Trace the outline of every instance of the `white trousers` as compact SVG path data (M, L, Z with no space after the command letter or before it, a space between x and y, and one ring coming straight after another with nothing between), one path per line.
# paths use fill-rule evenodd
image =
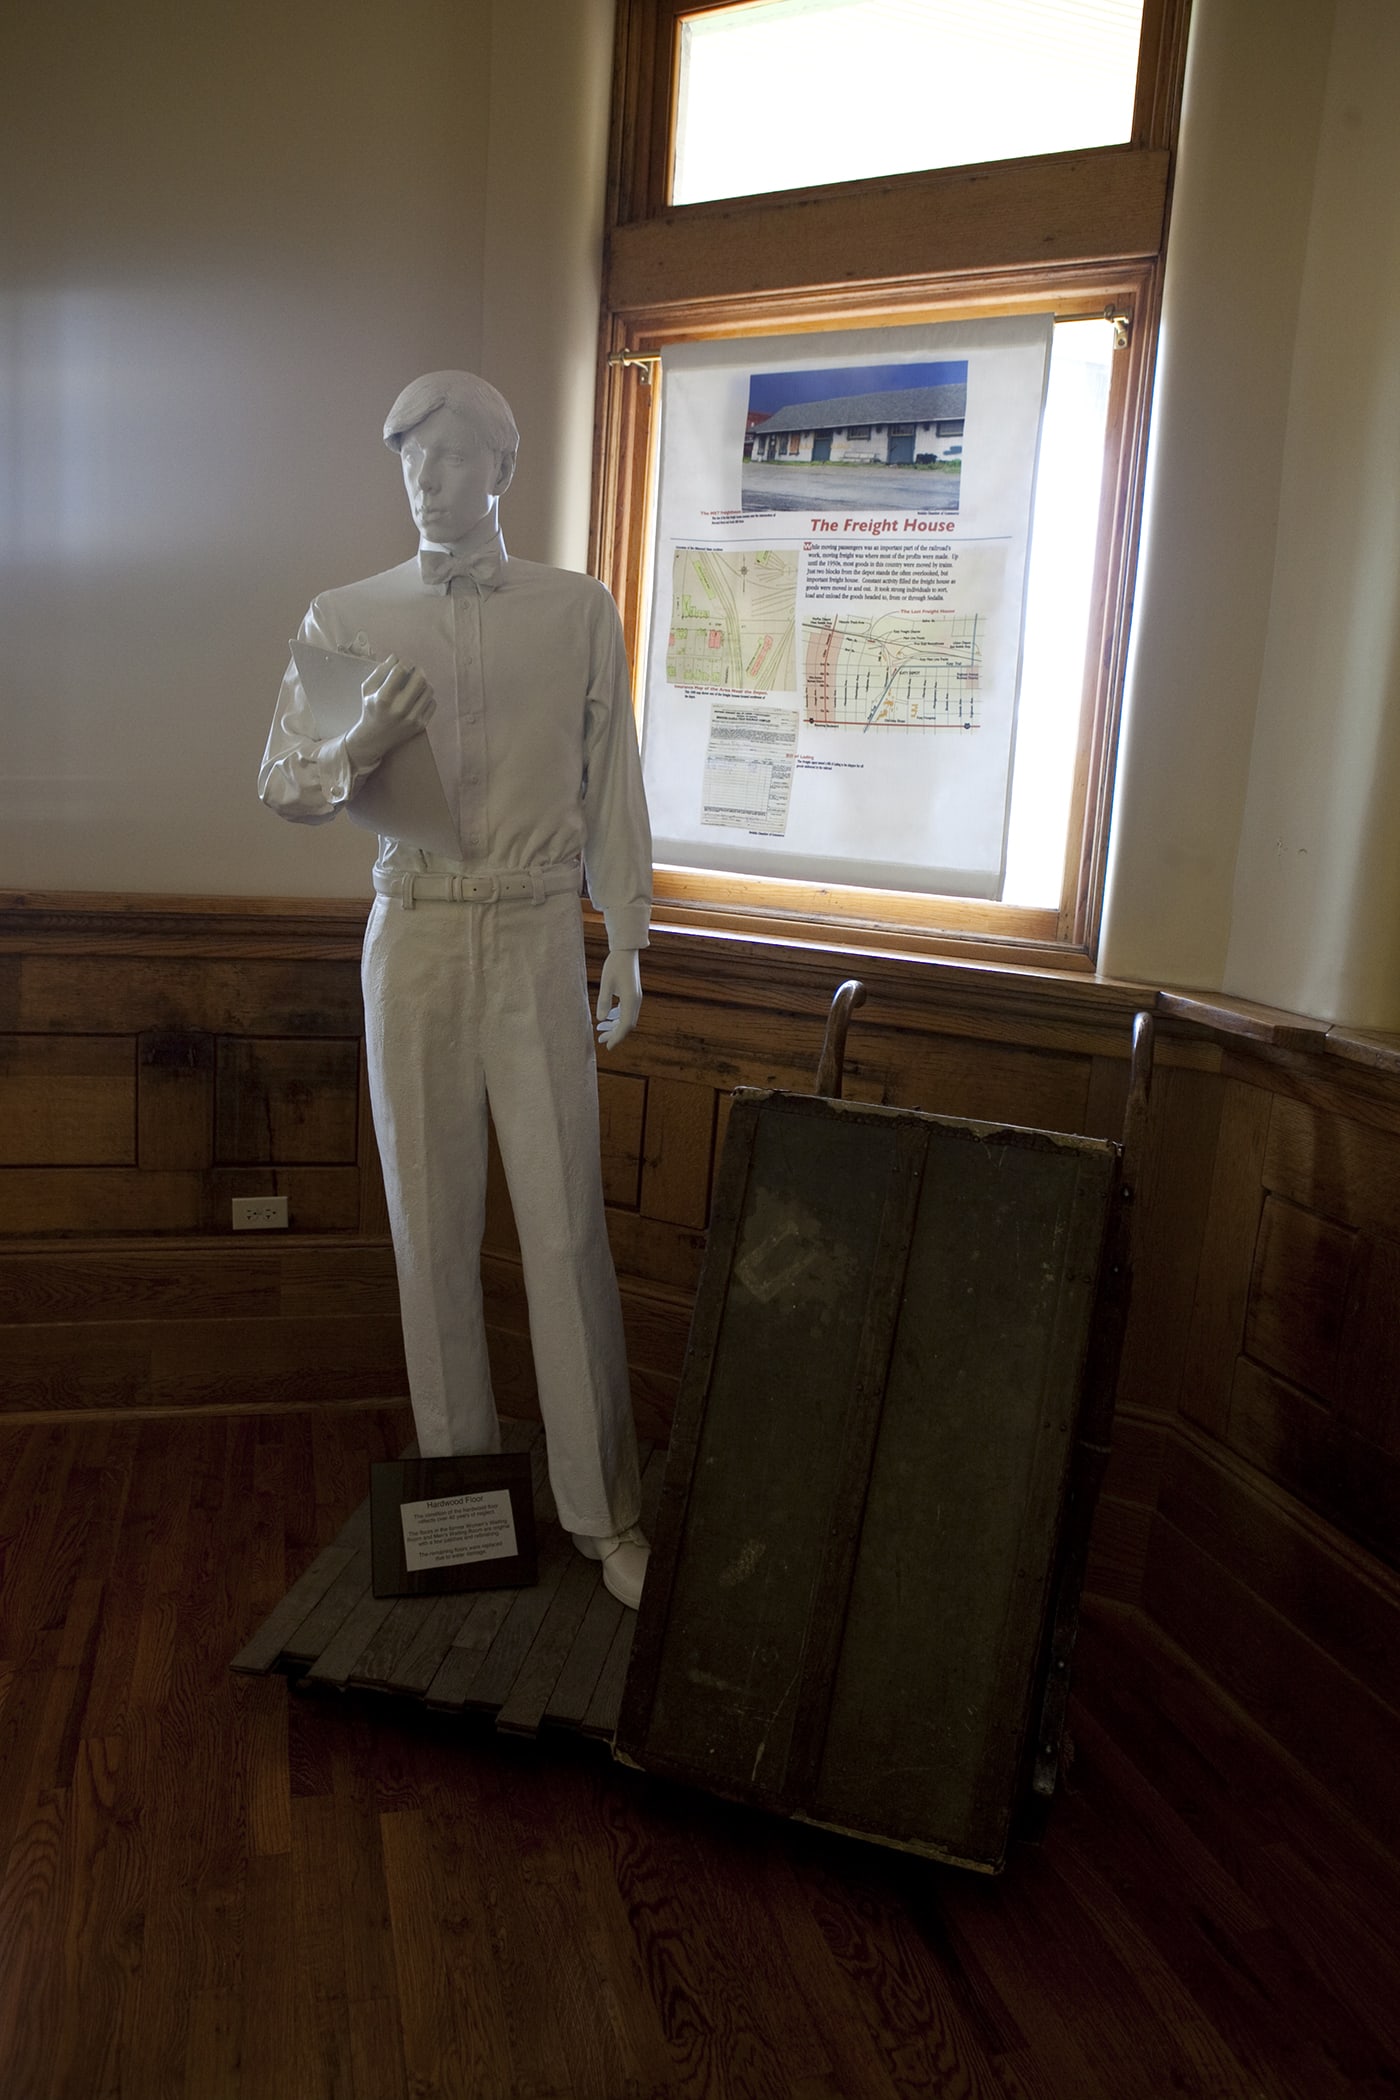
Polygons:
M578 898L567 891L542 900L402 905L396 898L375 899L363 955L369 1081L395 1250L411 1397L420 1448L425 1457L499 1449L499 1430L486 1349L479 1256L484 1221L488 1104L503 1159L521 1246L531 1339L554 1498L564 1529L600 1537L635 1523L639 1510L638 1466L618 1290L606 1232L601 1181L595 1055Z

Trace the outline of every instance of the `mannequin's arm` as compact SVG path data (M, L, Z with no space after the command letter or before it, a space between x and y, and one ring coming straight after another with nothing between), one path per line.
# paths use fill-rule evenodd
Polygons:
M322 823L333 817L354 792L357 785L393 748L424 726L434 710L433 695L422 673L391 658L379 664L367 664L360 718L342 737L322 739L293 664L289 664L259 775L259 797L277 813L295 822ZM326 640L309 615L302 631L324 648Z
M596 1011L598 1041L602 1047L611 1050L621 1043L635 1026L642 998L638 950L611 950L601 971Z

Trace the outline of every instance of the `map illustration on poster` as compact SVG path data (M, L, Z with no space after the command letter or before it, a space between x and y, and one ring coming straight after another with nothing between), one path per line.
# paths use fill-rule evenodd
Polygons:
M1030 515L1051 325L1047 317L677 346L664 354L654 597L643 729L644 762L658 860L675 865L991 898L1002 882Z

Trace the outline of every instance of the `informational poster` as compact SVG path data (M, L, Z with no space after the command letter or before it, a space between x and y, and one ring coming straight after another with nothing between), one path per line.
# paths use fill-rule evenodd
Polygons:
M657 861L674 865L995 899L1002 888L1031 510L1052 323L1049 316L676 346L664 354L653 604L643 725L643 759Z

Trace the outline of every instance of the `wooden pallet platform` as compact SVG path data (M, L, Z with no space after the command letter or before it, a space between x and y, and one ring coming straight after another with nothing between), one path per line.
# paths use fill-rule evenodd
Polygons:
M491 1715L502 1732L533 1737L545 1723L609 1741L614 1733L636 1620L603 1586L601 1564L582 1558L558 1524L548 1482L542 1431L537 1423L502 1422L502 1448L531 1454L539 1581L529 1588L488 1590L422 1598L377 1599L371 1589L369 1501L365 1500L233 1659L231 1669L246 1674L290 1673L308 1689L369 1691L414 1700L434 1710ZM664 1466L664 1451L643 1444L643 1527L655 1516Z

